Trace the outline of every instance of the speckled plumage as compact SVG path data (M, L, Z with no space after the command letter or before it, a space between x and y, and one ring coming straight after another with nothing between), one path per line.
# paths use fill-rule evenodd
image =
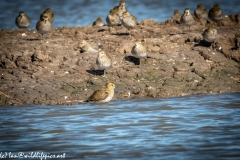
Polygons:
M179 10L174 10L174 12L172 18L172 19L176 21L180 21L180 19L182 15Z
M184 14L181 16L180 23L184 25L189 26L193 25L195 23L195 19L193 15L190 13L190 9L188 8L187 8L184 10Z
M125 6L125 1L124 0L120 0L119 5L114 7L113 10L117 10L116 11L120 17L122 16L123 12L127 11L127 10Z
M104 70L104 76L105 74L105 69L109 68L111 66L112 62L111 58L105 51L101 50L98 52L98 56L96 60L96 64L100 70Z
M122 23L125 28L130 29L134 28L138 23L136 17L130 14L129 12L125 11L124 13L123 11L122 18Z
M41 20L37 22L36 28L39 33L42 34L42 35L47 33L51 30L52 26L51 21L50 23L47 16L43 16Z
M106 88L94 91L92 95L85 101L87 102L92 102L90 101L101 103L105 103L111 101L114 95L115 84L111 82L110 82L106 84L108 85L107 86Z
M16 18L15 22L16 26L20 29L27 29L29 27L30 23L30 19L27 15L26 16L24 12L19 12L19 14Z
M96 43L91 41L92 42L87 42L86 40L82 40L81 42L80 40L79 46L81 50L81 52L82 52L97 53L101 48L101 44L100 43Z
M40 16L40 20L42 20L44 16L47 16L50 23L52 23L54 19L54 15L51 9L52 8L47 8Z
M216 40L217 36L217 31L214 26L213 24L210 24L208 28L205 30L204 31L202 35L204 40L208 42L214 42Z
M120 17L117 12L116 10L112 9L111 9L106 19L106 21L109 27L110 26L116 26L121 22Z
M131 52L134 57L138 58L142 58L147 56L147 51L146 47L142 44L140 40L137 40L135 44L132 48Z
M207 11L202 4L198 4L196 9L194 10L194 14L196 18L201 19L202 18L203 19L207 19L208 18L208 14Z
M215 4L213 8L210 9L208 15L209 19L215 22L217 22L221 20L222 20L223 16L222 11L219 5L217 4Z
M98 17L93 23L92 26L100 26L98 27L104 26L104 22L103 22L102 18Z

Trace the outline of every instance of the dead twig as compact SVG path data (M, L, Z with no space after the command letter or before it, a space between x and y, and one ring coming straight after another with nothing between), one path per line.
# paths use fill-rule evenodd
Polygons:
M0 91L0 94L4 95L5 97L12 98L12 97Z
M21 100L10 96L6 94L1 91L0 90L0 95L3 95L8 98L14 99L20 102L21 102ZM20 104L20 103L19 102L19 104Z

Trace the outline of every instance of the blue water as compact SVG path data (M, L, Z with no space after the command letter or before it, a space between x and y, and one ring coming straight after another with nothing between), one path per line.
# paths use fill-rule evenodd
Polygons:
M92 25L93 21L95 21L97 17L101 17L105 21L110 9L119 4L119 0L73 0L69 1L63 0L40 0L42 1L32 0L19 1L13 0L0 0L0 12L1 10L0 19L0 29L17 29L15 23L15 19L18 15L19 11L23 11L30 17L31 21L30 29L35 29L36 24L39 19L40 14L47 8L49 7L54 11L55 17L53 24L54 27L71 26L69 27L80 26L85 26ZM240 13L240 0L232 0L228 1L224 0L211 0L213 1L191 0L149 0L125 0L128 11L132 14L137 17L138 21L151 18L156 21L163 22L171 17L175 9L181 10L182 14L185 8L190 8L192 12L195 10L198 3L202 3L208 11L215 3L219 3L224 14L226 15Z
M39 106L1 107L0 128L0 157L3 156L17 155L21 152L26 155L41 153L49 155L61 155L68 159L134 159L138 160L153 159L167 159L190 160L197 159L201 160L206 159L240 159L240 93L232 94L190 96L178 98L152 99L114 100L109 103L100 105L96 104L82 104L71 106L47 106L43 105Z

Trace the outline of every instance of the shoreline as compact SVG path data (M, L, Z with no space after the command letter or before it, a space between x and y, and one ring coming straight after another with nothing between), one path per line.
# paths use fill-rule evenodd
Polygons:
M101 27L66 27L54 28L42 38L40 34L35 30L6 30L0 31L1 58L0 67L1 72L0 87L0 106L18 106L26 104L41 105L39 104L54 105L64 105L75 104L79 101L85 100L92 94L94 90L105 87L106 83L110 81L116 84L114 99L128 99L146 97L161 98L176 97L188 95L203 94L216 94L238 92L240 91L240 50L236 47L235 40L235 35L240 33L240 27L239 23L232 22L229 17L225 17L217 26L218 34L218 38L212 46L206 46L202 41L202 33L206 26L206 21L200 21L189 28L178 24L171 19L164 22L156 22L150 19L141 21L140 24L128 32L123 26L109 27L105 26ZM110 55L113 61L112 67L106 70L106 77L102 76L96 65L96 61L97 53L80 53L78 43L82 40L92 41L103 45L102 49ZM131 55L131 49L137 39L141 39L148 50L148 54L147 58L142 59L141 64L137 65L137 59Z

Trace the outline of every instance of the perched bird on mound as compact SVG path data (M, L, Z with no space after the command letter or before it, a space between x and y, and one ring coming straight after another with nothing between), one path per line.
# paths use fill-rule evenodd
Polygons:
M180 23L184 25L189 26L189 27L195 23L195 19L193 15L190 13L190 9L188 8L187 7L184 11L184 14L181 16Z
M137 40L135 44L132 48L131 52L134 57L139 58L140 61L142 57L143 58L147 56L147 51L146 47L142 44L140 40Z
M102 18L99 17L95 20L97 21L94 21L92 26L100 26L98 27L103 26L104 26L104 22L103 22Z
M26 16L24 12L19 12L19 14L16 18L15 22L16 26L20 29L27 29L29 27L30 23L30 19L27 15Z
M42 34L42 35L47 33L51 30L52 26L51 21L50 23L47 16L43 16L41 20L37 22L36 27L37 31L41 34Z
M87 40L82 40L81 42L80 40L79 46L81 50L82 54L84 52L94 53L97 53L101 48L102 47L100 43L90 42L85 41Z
M123 11L122 18L122 23L125 28L130 29L134 28L138 23L138 22L135 16L131 15L129 12L125 11L124 13Z
M172 18L174 20L178 22L179 22L182 15L179 10L174 10L174 12Z
M221 21L223 17L222 11L219 5L217 4L215 4L213 8L210 9L208 15L209 19L215 22Z
M106 23L107 21L108 26L113 27L111 26L116 26L121 22L120 17L118 13L119 12L113 9L111 9L106 19Z
M217 38L217 30L214 26L213 24L210 24L207 29L204 30L202 35L204 40L210 43L214 42Z
M54 19L54 15L51 9L52 8L48 8L40 15L40 19L41 21L43 17L46 16L47 16L50 23L52 23Z
M207 19L208 18L208 14L207 11L202 4L198 4L196 9L194 10L194 14L196 18L201 19Z
M126 7L125 6L125 1L124 0L120 0L119 5L114 7L113 10L116 10L119 16L121 17L123 13L123 12L127 11Z
M208 28L205 30L204 31L202 35L204 40L208 42L214 42L216 40L217 36L217 31L214 26L213 24L210 24Z
M105 69L109 68L111 66L112 62L111 58L105 51L101 50L98 52L98 56L96 60L96 65L97 65L99 69L104 71L104 77L105 75Z

